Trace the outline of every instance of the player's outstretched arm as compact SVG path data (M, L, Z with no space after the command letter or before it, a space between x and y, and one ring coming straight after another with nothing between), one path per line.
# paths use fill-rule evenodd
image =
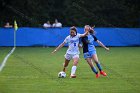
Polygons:
M109 51L109 47L108 49L101 41L97 40L96 42L102 47L106 50Z
M88 31L84 32L86 33L80 35L80 37L86 37L84 36L88 35Z
M61 43L52 53L54 53L64 46L65 44L65 42Z

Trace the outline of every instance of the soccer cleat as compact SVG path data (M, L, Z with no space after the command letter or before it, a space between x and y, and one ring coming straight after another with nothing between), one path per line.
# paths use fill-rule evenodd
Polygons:
M108 76L107 75L104 71L100 71L100 74L104 76Z
M100 74L97 73L96 76L96 78L99 78Z
M71 77L69 78L76 78L76 75L74 74L69 76Z

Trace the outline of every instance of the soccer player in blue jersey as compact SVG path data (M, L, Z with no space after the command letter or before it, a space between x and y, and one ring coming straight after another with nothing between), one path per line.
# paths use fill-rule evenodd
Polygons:
M100 77L99 76L101 73L101 75L106 76L108 75L102 70L102 67L98 59L95 47L93 43L95 41L106 50L109 51L109 47L108 49L102 42L98 40L94 34L94 29L92 28L88 25L86 25L84 29L85 29L85 33L86 32L88 31L88 35L86 35L86 36L81 38L81 40L83 44L83 51L84 57L87 62L91 68L94 73L96 74L96 78ZM95 62L100 72L100 74L98 72L93 64L92 60Z

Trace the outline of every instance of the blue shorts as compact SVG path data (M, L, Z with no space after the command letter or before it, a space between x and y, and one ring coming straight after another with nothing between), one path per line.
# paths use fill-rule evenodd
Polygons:
M96 51L90 51L85 53L84 52L84 56L85 60L87 58L92 58L93 55L96 54Z

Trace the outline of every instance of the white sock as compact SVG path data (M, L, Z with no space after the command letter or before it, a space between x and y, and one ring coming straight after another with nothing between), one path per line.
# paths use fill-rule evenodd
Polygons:
M71 75L75 74L77 67L76 66L72 66L71 71Z

